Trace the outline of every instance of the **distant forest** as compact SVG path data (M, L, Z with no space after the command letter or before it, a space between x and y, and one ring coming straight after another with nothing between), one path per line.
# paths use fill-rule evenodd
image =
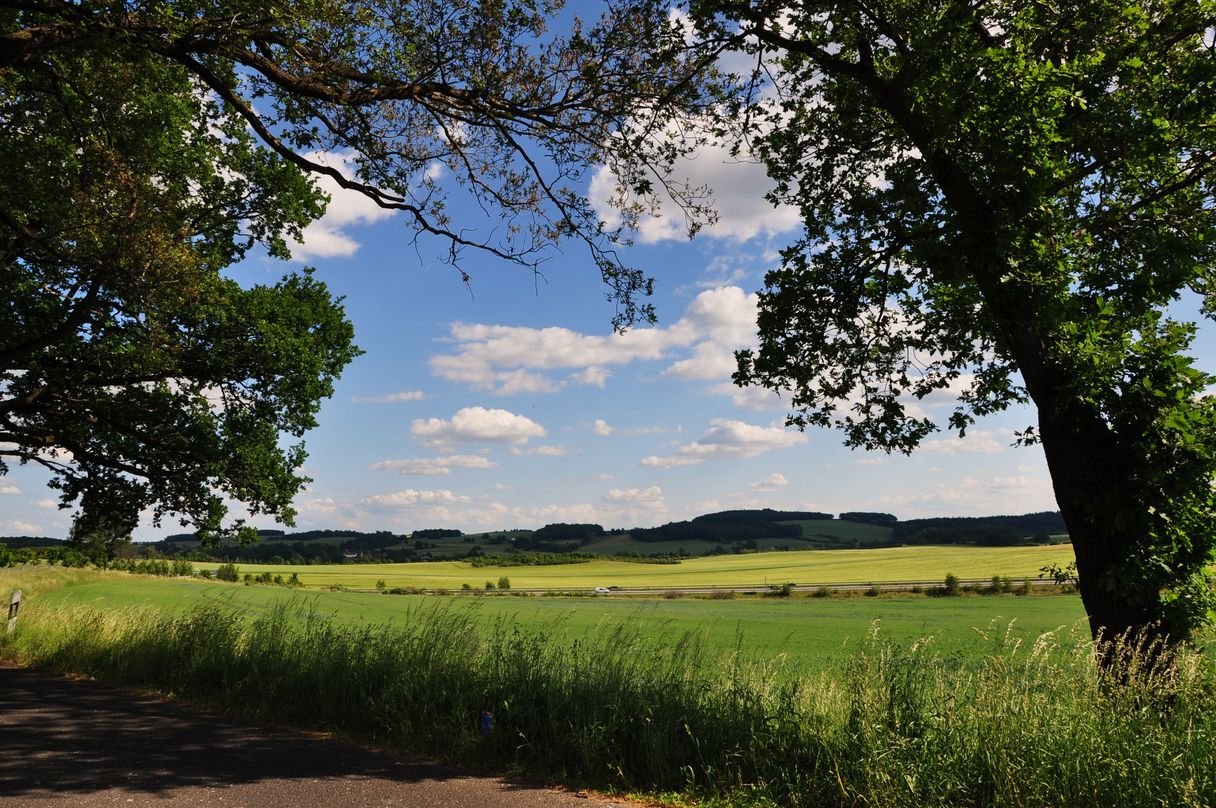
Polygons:
M942 544L1001 546L1050 543L1068 531L1058 511L982 517L944 517L901 521L889 513L856 511L834 515L817 511L726 510L649 528L605 530L601 525L589 523L554 523L535 530L507 530L467 535L456 529L429 528L402 535L388 531L313 530L289 533L283 530L258 530L259 542L203 547L194 533L174 534L159 542L135 544L132 551L145 555L188 558L198 561L239 561L247 563L322 563L405 561L474 558L488 554L596 552L595 542L618 536L611 554L638 556L678 555L674 551L651 552L647 546L660 542L686 543L703 553L745 552L757 549L758 540L785 550L816 546L827 549L862 546L855 532L864 531L866 547ZM29 548L62 548L67 542L52 537L0 537L0 544L14 550ZM823 524L808 529L810 522Z

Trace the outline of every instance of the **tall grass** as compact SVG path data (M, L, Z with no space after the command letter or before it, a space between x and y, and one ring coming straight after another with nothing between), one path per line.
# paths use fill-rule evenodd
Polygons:
M1129 687L1113 687L1096 674L1086 642L1047 636L1029 649L994 641L994 653L978 664L935 655L931 643L897 649L872 638L845 666L810 681L772 663L709 656L694 636L666 642L623 627L579 640L502 621L487 633L464 608L418 607L401 623L350 629L309 611L303 602L254 617L210 605L177 617L148 611L28 610L14 635L0 640L0 654L23 662L207 700L238 714L327 729L490 768L509 769L597 787L686 792L711 803L807 806L1172 806L1216 804L1216 674L1205 657L1185 654L1170 671L1139 671ZM489 736L478 731L485 711L495 716Z

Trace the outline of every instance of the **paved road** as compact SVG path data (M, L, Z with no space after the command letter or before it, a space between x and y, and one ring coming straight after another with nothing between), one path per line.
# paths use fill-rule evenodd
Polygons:
M329 739L281 729L245 725L146 696L134 695L92 682L68 680L51 674L0 665L0 806L158 806L221 806L231 808L402 806L422 808L603 808L614 803L492 778L474 777L442 766Z

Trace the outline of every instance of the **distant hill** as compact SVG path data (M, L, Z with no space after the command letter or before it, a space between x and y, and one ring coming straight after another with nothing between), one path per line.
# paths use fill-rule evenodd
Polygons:
M346 561L404 561L458 559L494 554L579 552L613 556L683 556L779 549L840 549L939 544L994 546L1055 543L1064 539L1068 531L1058 511L981 517L941 517L901 521L889 512L851 511L834 516L825 512L764 509L739 509L714 512L654 527L605 530L601 525L588 523L554 523L535 530L512 529L465 535L457 529L431 528L417 530L410 534L323 529L289 533L280 529L259 529L259 541L248 546L228 541L217 547L202 547L195 533L174 534L159 542L136 545L144 550L203 560L256 562L339 563ZM23 536L0 538L10 548L55 548L67 543L57 538Z
M34 548L45 548L58 547L66 545L68 541L46 537L13 536L0 536L0 544L4 544L11 549Z
M1040 512L1031 514L982 517L946 517L912 520L895 523L892 527L892 539L908 544L949 544L968 543L989 546L1006 546L1027 543L1047 543L1052 535L1067 534L1067 528L1059 512Z

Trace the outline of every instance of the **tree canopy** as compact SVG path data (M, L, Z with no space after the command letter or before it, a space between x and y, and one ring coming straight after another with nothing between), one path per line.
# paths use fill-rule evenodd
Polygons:
M581 193L585 171L614 163L630 189L643 196L684 144L665 131L652 162L625 162L616 156L641 141L654 141L658 125L630 113L668 103L696 108L707 98L700 68L713 58L689 51L662 3L623 3L590 25L572 23L568 36L546 36L546 24L559 5L529 0L248 2L0 0L0 283L12 305L0 313L0 456L51 469L65 507L77 504L79 535L128 530L148 508L156 519L175 513L210 536L221 529L230 499L291 522L291 499L302 485L303 444L280 444L309 430L338 373L358 354L342 307L308 272L287 274L278 284L241 288L223 270L257 247L280 259L327 202L311 178L321 176L401 213L410 233L437 237L457 270L463 250L478 249L535 270L559 240L581 240L609 284L621 323L647 317L645 274L620 264L612 247L622 231L607 229ZM471 234L447 214L438 165L500 225L485 237ZM695 211L704 202L690 189L680 200ZM341 153L351 172L337 170L325 154ZM643 209L632 200L625 204L625 225Z
M1062 3L902 1L785 3L707 0L692 3L693 18L708 49L727 41L755 56L760 69L731 111L736 132L764 162L777 184L772 199L800 209L805 230L766 279L759 306L760 348L740 353L736 381L788 391L794 410L790 424L839 426L852 446L907 451L940 426L908 406L936 389L958 392L959 404L947 425L962 434L974 419L1024 401L1036 406L1039 420L1019 435L1023 443L1041 443L1075 548L1082 595L1095 634L1141 630L1181 639L1207 618L1213 599L1208 570L1216 543L1216 403L1209 391L1214 380L1187 354L1196 328L1171 307L1192 292L1208 317L1216 311L1212 285L1216 242L1216 45L1212 42L1216 7L1206 0L1074 0Z

